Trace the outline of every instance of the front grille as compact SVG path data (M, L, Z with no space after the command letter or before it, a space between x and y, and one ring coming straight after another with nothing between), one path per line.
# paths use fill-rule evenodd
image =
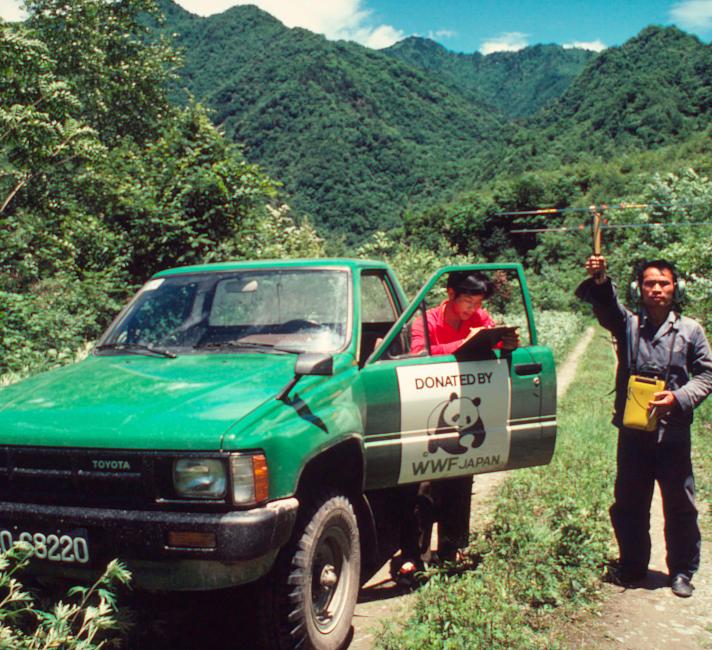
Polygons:
M227 464L227 456L220 452L206 452L150 451L11 446L0 446L0 501L75 506L119 508L147 510L153 509L187 511L223 511L231 508L226 499L189 499L178 496L174 491L172 474L174 461L179 458L194 457L219 459Z
M22 447L0 447L0 499L15 501L52 504L115 507L149 508L156 504L158 493L155 471L157 459L143 452L108 451L104 450Z

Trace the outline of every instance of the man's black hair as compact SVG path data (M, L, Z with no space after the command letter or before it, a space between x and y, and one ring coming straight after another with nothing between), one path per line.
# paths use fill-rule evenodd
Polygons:
M640 262L637 266L636 274L638 283L642 288L644 272L650 268L655 268L661 271L664 270L669 270L673 277L674 282L678 283L678 273L673 263L670 262L664 259L659 259L655 260L647 260Z
M454 271L449 274L446 288L455 290L455 297L461 294L474 295L483 295L486 299L493 295L494 291L494 284L485 274L475 271Z

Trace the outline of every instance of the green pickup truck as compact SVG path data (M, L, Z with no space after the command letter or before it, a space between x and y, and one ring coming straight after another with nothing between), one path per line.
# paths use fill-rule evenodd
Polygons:
M116 318L85 361L39 375L0 390L0 547L5 550L21 539L34 545L33 571L88 579L116 556L128 564L138 586L156 590L205 590L252 583L259 602L263 643L270 647L339 648L348 636L360 584L398 548L398 529L407 495L421 481L548 464L556 439L556 378L551 350L539 345L527 286L520 264L486 264L441 268L409 304L390 266L378 261L339 259L225 263L169 269L153 276ZM471 269L489 274L498 289L486 307L495 318L520 326L520 346L511 352L498 349L439 356L410 351L411 324L442 300L448 272ZM478 444L472 437L472 421L478 422Z

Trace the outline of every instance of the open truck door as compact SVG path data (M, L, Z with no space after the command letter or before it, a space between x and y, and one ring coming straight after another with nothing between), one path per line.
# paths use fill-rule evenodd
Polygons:
M365 415L366 489L546 464L550 461L554 450L556 433L556 373L551 349L539 345L528 289L521 264L478 264L443 267L433 275L366 359L361 372L367 407ZM467 270L484 272L494 281L497 290L484 306L494 319L519 328L520 346L514 350L489 349L482 353L431 354L427 335L425 349L413 354L411 350L411 328L416 319L421 319L426 332L425 312L447 297L444 289L449 272Z

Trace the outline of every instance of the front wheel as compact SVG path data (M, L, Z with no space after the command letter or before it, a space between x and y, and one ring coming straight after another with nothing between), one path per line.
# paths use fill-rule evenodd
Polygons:
M360 578L360 545L357 521L351 504L345 496L335 495L316 503L310 508L292 542L280 555L270 577L264 586L261 613L263 617L262 628L265 645L275 650L286 650L290 648L302 648L316 650L337 650L343 646L349 635L352 617L357 598Z

